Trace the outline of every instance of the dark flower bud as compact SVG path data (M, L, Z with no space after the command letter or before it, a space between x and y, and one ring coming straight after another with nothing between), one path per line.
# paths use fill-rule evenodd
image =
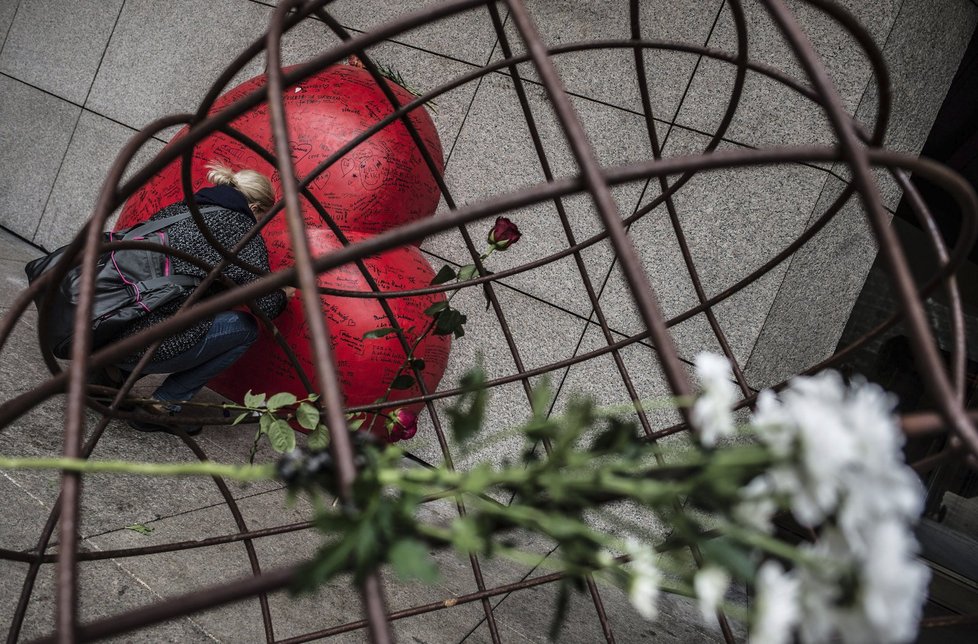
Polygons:
M487 238L488 243L493 246L496 250L505 251L510 246L518 242L521 236L519 229L512 221L505 217L498 217L493 227L490 231Z
M408 439L414 436L416 432L416 415L412 412L403 408L399 408L388 415L386 425L391 442L395 442Z
M278 478L291 487L299 483L300 478L304 468L305 455L301 450L295 449L281 456L276 466Z
M329 451L324 450L318 452L312 453L306 461L305 469L307 474L312 477L324 474L331 474L333 462L332 456Z

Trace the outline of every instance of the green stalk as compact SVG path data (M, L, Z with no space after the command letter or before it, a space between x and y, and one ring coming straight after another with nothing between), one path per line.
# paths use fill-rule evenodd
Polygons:
M151 476L215 476L240 481L253 481L274 479L275 475L275 466L271 464L257 466L224 464L209 461L180 463L163 463L135 462L115 460L91 460L61 457L53 458L20 458L0 456L0 469L15 470L57 470L84 473L100 473L131 474Z
M825 562L807 555L798 549L765 533L747 529L730 523L721 523L716 529L721 533L745 545L753 547L786 560L802 565L815 566L824 565Z

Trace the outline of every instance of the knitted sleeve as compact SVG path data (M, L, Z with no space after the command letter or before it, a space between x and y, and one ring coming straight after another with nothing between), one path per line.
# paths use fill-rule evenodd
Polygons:
M253 227L254 223L242 214L228 210L204 215L205 222L218 240L229 250L236 245ZM251 239L237 256L242 260L264 271L270 271L267 249L262 238L258 235ZM287 301L283 291L277 289L255 300L257 307L272 320L284 311ZM239 285L250 283L259 277L255 274L237 265L229 264L221 273ZM214 263L220 259L219 254L207 244L208 248L214 255Z

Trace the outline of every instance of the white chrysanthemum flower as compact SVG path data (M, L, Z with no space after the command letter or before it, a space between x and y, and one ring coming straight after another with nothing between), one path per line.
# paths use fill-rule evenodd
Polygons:
M925 495L923 486L916 473L902 462L891 461L886 468L871 472L859 470L848 473L844 478L846 485L845 496L836 516L836 522L853 550L861 554L877 546L872 542L874 528L880 521L897 520L907 524L914 522L920 515L923 509Z
M916 558L917 545L909 526L901 521L891 519L864 526L864 536L871 547L854 549L846 535L838 529L829 527L822 531L818 543L801 548L818 563L800 568L802 618L800 632L802 641L813 644L828 641L835 633L846 643L911 641L915 635L930 576L928 567Z
M796 446L796 433L793 429L790 418L783 408L775 393L770 390L763 390L758 394L751 420L751 424L762 441L778 457L787 457L792 454Z
M800 638L807 643L827 641L835 634L847 642L881 641L902 642L914 638L929 577L928 569L914 557L918 548L910 527L923 509L923 488L916 474L903 462L903 438L893 414L896 400L879 387L857 379L848 388L837 373L827 371L812 378L795 378L779 396L762 391L752 421L758 437L780 461L741 490L742 503L734 507L734 517L746 526L751 504L764 499L787 499L798 522L812 527L825 522L817 544L800 548L816 562L802 566L790 573L800 585Z
M902 462L902 439L892 414L895 399L876 386L861 381L848 388L836 372L824 372L815 377L796 377L779 397L768 391L760 393L752 423L760 440L776 455L789 461L772 469L770 478L777 492L789 498L792 511L799 523L815 526L837 511L845 496L852 499L852 510L843 522L850 533L856 527L851 525L861 512L872 510L870 520L896 512L903 516L916 516L920 507L919 486Z
M799 634L801 641L805 644L822 644L830 640L837 625L838 615L836 608L836 602L840 592L838 584L827 579L816 570L803 567L798 569L800 581L800 600L801 618L799 628Z
M691 409L691 420L699 431L699 440L704 446L711 447L716 444L718 438L732 434L735 428L732 406L738 401L737 387L732 381L733 376L729 362L724 357L709 353L699 353L694 360L694 370L703 390Z
M756 477L740 490L741 501L735 505L731 513L733 518L740 524L765 533L771 533L773 528L772 518L777 510L777 504L774 497L775 490L770 478L762 475Z
M658 614L657 605L662 577L661 572L657 566L651 547L630 538L625 544L625 551L631 558L630 574L631 578L628 591L630 601L638 613L647 620L654 620Z
M716 611L723 599L730 584L730 576L724 569L714 566L707 566L697 572L694 578L694 588L698 601L699 608L706 623L716 623Z
M785 572L779 563L770 560L763 563L758 572L756 583L757 589L755 604L755 611L750 633L750 641L754 644L782 644L789 641L791 630L798 621L799 615L798 594L799 582L793 575Z
M861 617L865 619L878 640L891 642L909 642L915 637L930 576L929 568L916 558L917 544L908 527L895 521L886 521L875 524L868 539L871 546L861 564L857 606Z

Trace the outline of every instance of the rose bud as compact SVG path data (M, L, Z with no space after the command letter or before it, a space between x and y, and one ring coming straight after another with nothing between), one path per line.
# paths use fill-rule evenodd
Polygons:
M390 438L392 442L409 439L415 435L417 427L416 426L417 419L415 414L408 410L400 407L388 415L386 425Z
M521 234L517 226L510 219L503 217L498 217L493 227L488 234L487 241L497 250L503 251L507 250L509 246L519 241Z

